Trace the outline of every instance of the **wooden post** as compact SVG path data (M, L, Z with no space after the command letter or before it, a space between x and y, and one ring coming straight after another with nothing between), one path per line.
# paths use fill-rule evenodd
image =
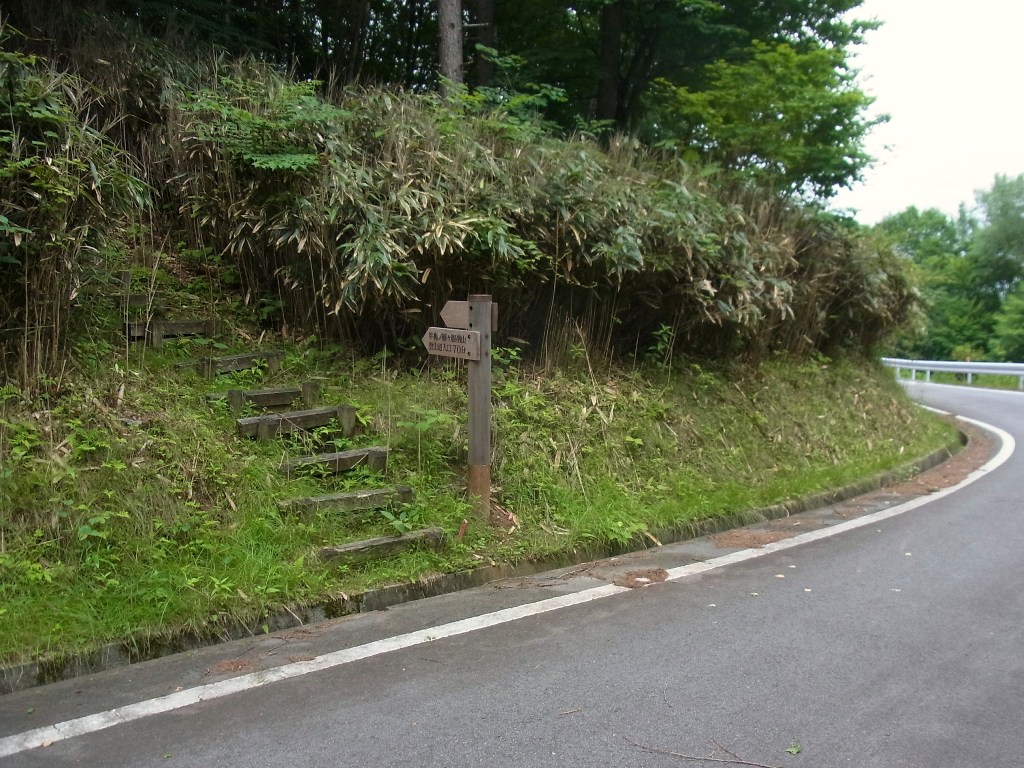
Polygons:
M473 294L468 297L469 315L469 330L480 332L480 359L468 361L468 409L469 457L468 492L473 501L474 509L481 518L488 519L490 514L490 463L491 373L491 329L492 303L490 294Z
M150 343L152 348L161 348L164 338L164 325L162 320L156 319L151 321L150 332Z
M306 408L313 408L320 396L321 386L320 382L310 381L306 381L301 384L302 399Z
M356 433L358 425L357 416L357 407L350 405L340 405L337 410L339 423L342 429L342 433L344 437L351 437Z
M242 390L233 389L227 392L227 400L232 411L241 411L244 406L244 395Z

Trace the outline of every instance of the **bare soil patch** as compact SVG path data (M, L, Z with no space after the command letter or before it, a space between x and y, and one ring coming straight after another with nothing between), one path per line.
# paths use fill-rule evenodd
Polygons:
M906 480L885 487L888 492L922 495L955 485L960 482L990 459L998 451L999 443L992 435L969 423L952 420L951 423L968 437L968 444L955 455L941 464Z
M668 576L668 572L662 568L657 568L635 571L630 571L615 579L613 583L618 586L634 589L648 586L654 583L664 582Z
M250 661L239 659L221 661L204 671L203 676L218 676L241 672L245 672L252 669L253 663Z
M751 531L740 529L721 533L711 537L719 548L738 548L742 549L759 548L772 543L795 536L799 532L792 530L760 531Z

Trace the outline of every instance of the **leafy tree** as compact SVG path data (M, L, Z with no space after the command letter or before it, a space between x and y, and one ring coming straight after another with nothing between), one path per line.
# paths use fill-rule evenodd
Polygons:
M779 179L781 189L800 189L825 197L856 179L868 160L861 143L872 123L862 117L869 101L855 86L846 58L871 23L848 20L862 0L557 0L249 0L50 0L8 0L14 24L30 27L34 36L76 40L76 13L81 10L124 17L155 37L182 42L212 44L235 55L250 54L298 77L338 84L390 85L417 92L436 89L442 81L462 82L463 39L525 62L523 82L547 84L565 95L565 100L549 103L545 114L568 131L581 125L594 132L629 131L652 143L662 140L695 145L700 155L728 167ZM467 81L483 87L494 86L493 58L476 49Z
M918 278L926 318L921 328L909 336L904 335L897 346L898 353L925 359L977 358L984 356L992 326L991 314L985 311L979 298L973 290L972 263L968 256L972 229L970 220L964 215L956 222L937 209L918 210L915 206L886 218L875 227L874 231L884 237L898 254L918 266Z
M1019 283L1015 288L1005 299L999 312L995 315L993 347L995 352L1004 359L1012 361L1024 361L1024 290Z
M860 5L860 0L742 0L726 4L709 0L583 0L565 5L543 0L519 0L515 13L499 2L497 47L529 61L531 80L556 84L568 98L550 114L567 128L583 117L590 128L634 131L648 143L667 142L686 150L692 145L703 158L759 176L779 178L781 187L827 196L854 181L869 161L861 143L874 123L863 116L871 100L858 90L847 61L850 49L873 24L847 20L847 12Z
M706 86L698 91L661 80L659 89L666 121L659 131L669 136L668 141L708 160L769 182L773 182L790 191L808 191L819 197L828 197L857 179L871 159L863 149L863 139L877 120L863 117L872 100L856 87L853 72L845 69L845 52L813 44L800 47L787 41L771 44L754 41L751 58L735 64L722 60L706 67Z
M915 262L921 269L920 283L927 312L926 329L919 339L904 342L906 352L922 357L939 358L975 357L990 355L1023 359L1017 336L1022 334L1024 297L1019 287L1024 279L1024 175L1016 177L997 176L991 187L976 194L977 208L972 214L962 207L956 222L937 210L919 211L912 207L877 224L876 230L888 238L898 252Z
M1003 299L1024 278L1024 174L1014 178L998 175L991 188L976 194L981 223L972 240L970 256L973 263L972 285L988 311L996 312Z
M938 266L953 256L961 258L966 256L969 236L962 221L957 223L936 208L921 211L916 207L912 206L901 212L887 217L876 225L875 230L890 239L896 252L922 266Z

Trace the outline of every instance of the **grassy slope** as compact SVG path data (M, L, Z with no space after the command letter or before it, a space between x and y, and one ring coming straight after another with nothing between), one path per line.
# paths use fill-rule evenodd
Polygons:
M915 411L886 371L860 361L772 361L755 370L707 370L679 359L672 368L593 370L580 346L570 364L542 373L513 361L496 367L494 389L497 444L494 458L496 497L510 515L506 531L472 522L463 540L453 537L470 513L463 494L466 447L464 371L457 365L427 365L420 351L405 352L400 366L393 358L360 359L342 350L263 337L262 344L287 350L283 371L271 380L260 369L226 376L211 384L174 364L193 355L248 350L261 333L240 320L246 314L201 281L181 285L163 276L176 313L213 304L235 329L222 340L179 340L156 352L117 342L120 319L97 287L91 329L76 345L76 366L60 384L62 395L26 402L10 387L3 389L0 410L0 661L21 660L163 628L212 626L227 616L253 618L281 603L309 601L434 572L467 569L484 560L513 561L569 550L590 543L638 541L644 533L810 493L898 465L949 440L949 427ZM387 477L285 479L276 471L281 458L314 449L318 438L261 444L234 436L234 415L204 398L211 389L292 384L307 378L324 382L323 403L356 403L369 428L351 444L386 443L393 451ZM315 560L315 547L427 525L441 525L451 537L442 553L417 553L377 564L329 570ZM414 486L416 502L389 512L281 516L275 502L290 497L399 482Z

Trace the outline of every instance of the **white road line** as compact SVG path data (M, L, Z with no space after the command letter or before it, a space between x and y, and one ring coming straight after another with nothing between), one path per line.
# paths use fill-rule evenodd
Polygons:
M395 651L408 648L620 594L631 589L610 584L486 614L321 655L311 660L293 663L181 691L168 695L16 734L0 739L0 757L6 757L143 718L226 696ZM989 473L1009 459L1015 448L1015 441L1007 432L988 424L960 417L964 420L996 434L1002 440L1002 447L995 457L958 484L879 512L822 529L815 530L756 549L749 549L668 570L670 580L675 580L761 557L893 517L953 493Z

